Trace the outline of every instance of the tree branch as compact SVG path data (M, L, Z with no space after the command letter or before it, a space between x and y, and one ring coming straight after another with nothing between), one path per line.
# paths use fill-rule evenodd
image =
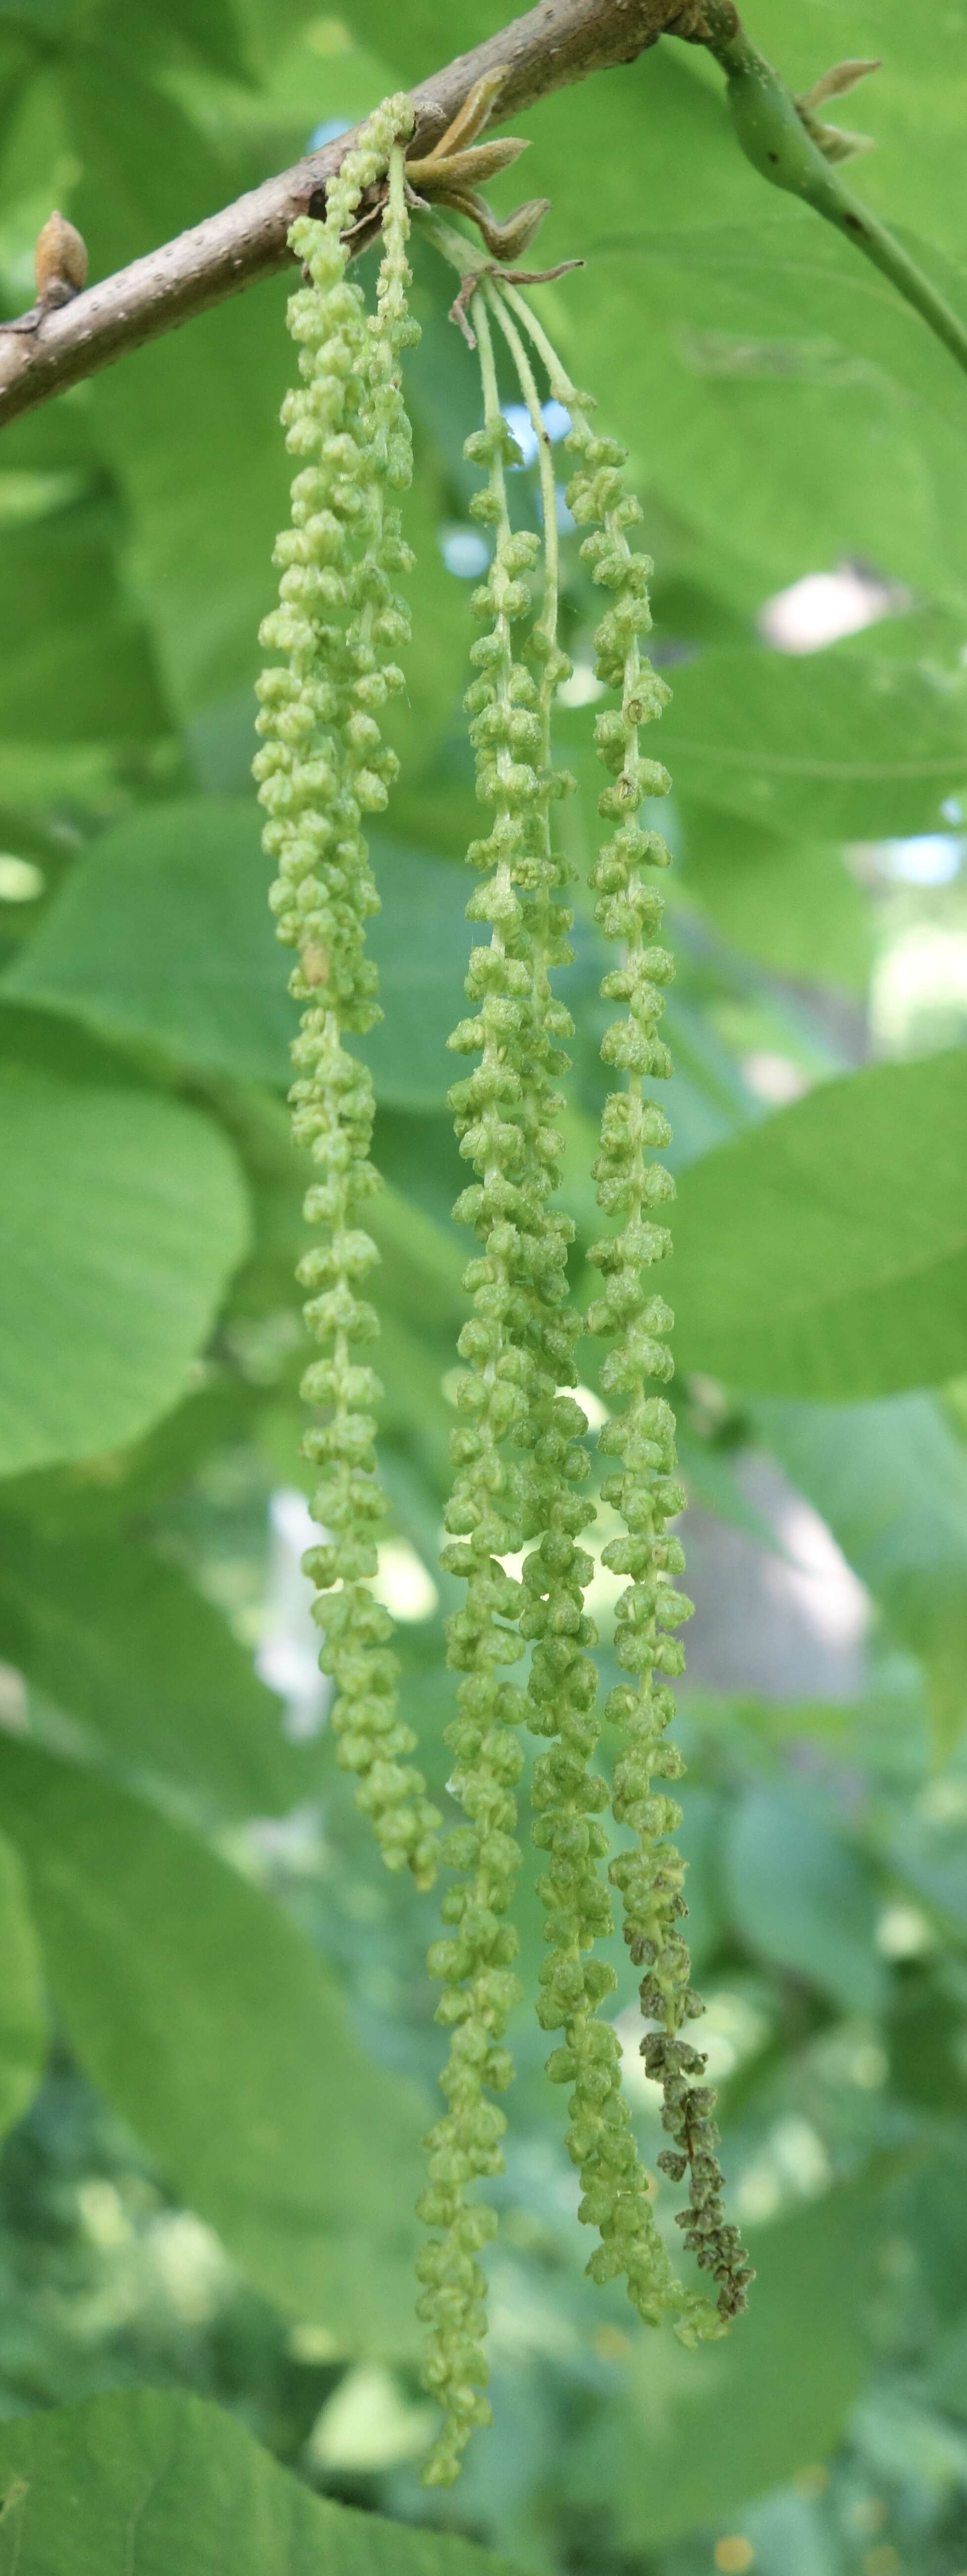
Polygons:
M286 265L288 228L299 213L322 211L325 187L354 138L347 133L162 247L41 316L33 330L0 325L0 426ZM509 70L498 108L498 122L526 109L542 97L600 70L631 61L667 31L694 43L708 41L702 0L539 0L541 4L413 90L419 133L429 136L445 129L480 76L505 62Z

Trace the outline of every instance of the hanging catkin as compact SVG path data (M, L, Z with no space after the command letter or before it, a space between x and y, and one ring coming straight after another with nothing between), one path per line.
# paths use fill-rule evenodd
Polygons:
M300 951L291 987L306 1007L295 1055L294 1129L321 1167L305 1211L326 1233L300 1266L310 1327L324 1347L303 1388L323 1416L303 1445L325 1471L312 1505L328 1536L310 1555L340 1760L353 1770L387 1860L429 1885L438 1857L453 1871L429 1963L450 2045L441 2085L448 2108L429 2133L419 2314L430 2329L424 2376L444 2415L424 2480L452 2484L472 2429L488 2422L484 2248L497 2219L472 2188L503 2170L508 2018L522 1998L512 1908L521 1860L517 1810L524 1724L542 1742L533 1767L533 1839L548 1859L538 1890L547 1918L537 2017L558 2039L547 2063L551 2081L570 2087L567 2145L581 2178L580 2216L600 2237L586 2269L599 2282L620 2277L645 2322L670 2318L686 2344L721 2334L745 2303L750 2272L736 2229L726 2222L706 2061L682 2034L703 2007L691 1986L676 1803L665 1788L684 1768L667 1734L684 1653L673 1632L690 1613L674 1521L684 1507L667 1386L672 1314L647 1277L671 1246L664 1215L675 1187L653 1152L671 1139L667 1118L644 1088L672 1070L658 1027L673 960L655 941L663 905L650 876L670 855L640 810L671 783L638 739L670 693L642 654L651 563L627 543L642 510L623 482L624 449L600 436L512 275L474 265L466 240L433 216L427 229L463 278L454 311L480 354L485 420L463 451L487 476L470 512L493 536L492 562L472 602L481 625L465 704L488 829L468 853L481 878L466 910L490 935L473 950L453 1050L477 1061L450 1092L460 1150L474 1172L454 1211L479 1242L463 1276L473 1308L463 1328L443 1567L467 1586L446 1630L458 1712L444 1732L464 1821L442 1841L396 1707L390 1621L371 1593L381 1500L373 1442L378 1380L357 1354L377 1328L360 1286L377 1255L357 1216L380 1183L369 1157L374 1098L367 1069L345 1043L379 1017L364 921L377 906L363 819L384 806L396 763L381 739L380 711L404 683L394 657L409 629L394 583L409 561L394 498L412 470L399 361L415 330L407 315L407 101L388 101L328 187L326 223L299 222L290 237L310 281L288 308L304 381L283 409L289 448L308 461L293 485L292 528L278 541L282 598L262 637L288 657L260 682L265 747L255 765L280 878L272 895L281 937ZM626 1678L607 1695L602 1718L620 1734L611 1783L602 1775L596 1629L584 1602L595 1561L580 1541L592 1519L586 1416L573 1394L579 1321L566 1274L574 1227L558 1205L570 1014L551 977L571 961L570 864L556 844L554 808L574 783L552 758L554 692L571 670L558 638L557 494L528 338L570 416L568 503L593 580L611 594L596 635L597 676L621 701L596 718L595 745L609 775L598 809L611 830L592 871L598 926L620 949L600 991L623 1008L601 1045L621 1084L606 1100L594 1180L610 1230L588 1253L603 1279L585 1328L609 1342L600 1382L616 1407L599 1438L609 1468L600 1493L624 1524L601 1558L628 1582L617 1606L615 1656ZM613 1929L610 1883L622 1900L625 1938L642 1977L645 2068L662 2089L666 2176L689 2185L684 2244L717 2285L715 2303L674 2270L622 2092L620 2035L602 2011L618 1980L594 1946ZM491 319L507 341L538 448L544 538L512 529L506 474L521 458L500 404ZM487 205L467 193L473 144L494 100L494 74L418 168L433 195L489 229ZM366 190L362 235L383 224L375 316L346 274L347 236ZM517 145L485 147L504 162Z
M661 1108L645 1096L645 1079L666 1080L672 1069L670 1052L657 1033L674 967L669 951L650 942L661 921L663 899L642 871L666 868L670 854L660 834L638 820L644 800L668 794L668 770L640 752L639 728L660 714L671 692L640 652L639 638L651 625L647 586L652 561L629 547L627 532L643 515L622 477L627 453L614 439L596 437L573 386L562 392L558 368L556 389L572 413L567 445L579 460L566 493L576 524L590 528L580 552L613 600L596 630L596 677L621 695L621 707L595 719L595 747L612 780L599 799L599 815L615 827L592 872L601 930L622 944L622 961L602 980L602 998L627 1006L601 1042L604 1062L627 1072L626 1087L606 1100L595 1172L601 1209L621 1225L591 1248L589 1258L603 1274L603 1292L587 1313L587 1329L614 1344L602 1366L601 1386L621 1407L601 1431L600 1448L622 1462L600 1489L624 1520L626 1534L605 1545L602 1562L631 1581L617 1604L615 1654L629 1679L609 1694L605 1713L624 1738L612 1779L612 1814L637 1835L637 1848L612 1860L609 1876L622 1895L625 1937L633 1959L647 1970L639 1990L644 2017L658 2024L640 2043L647 2074L663 2086L663 2124L674 2142L657 2160L668 2177L689 2182L689 2206L678 2218L688 2248L717 2283L716 2315L722 2326L745 2307L751 2275L738 2230L724 2219L713 2091L699 2081L707 2060L680 2034L702 2012L682 1931L684 1866L670 1838L681 1824L681 1809L659 1784L682 1776L683 1759L664 1734L676 1711L670 1681L684 1670L684 1651L671 1632L692 1614L692 1602L676 1588L685 1553L668 1524L685 1508L686 1496L676 1477L675 1418L667 1399L655 1393L674 1373L667 1340L675 1318L663 1298L650 1292L647 1274L672 1249L669 1229L655 1217L675 1196L670 1174L649 1152L670 1142L671 1129ZM714 2330L706 2302L689 2300L678 2328L688 2338Z
M450 2108L429 2135L429 2183L419 2213L438 2234L418 2259L421 2315L432 2329L423 2376L444 2409L444 2424L425 2477L429 2483L452 2484L470 2431L490 2420L483 2349L486 2283L475 2255L496 2224L489 2207L466 2204L467 2184L501 2170L504 2115L485 2093L504 2091L514 2070L503 2040L510 2011L523 1992L513 1968L519 1937L507 1919L520 1862L515 1791L524 1759L516 1733L527 1711L524 1693L506 1674L524 1652L517 1622L523 1591L499 1560L521 1549L533 1508L530 1478L510 1453L512 1435L526 1423L536 1364L533 1349L534 1284L527 1251L543 1227L544 1196L534 1150L535 1054L526 896L533 883L532 846L541 734L533 678L515 652L514 629L531 608L526 580L539 548L535 536L512 534L506 507L505 464L519 455L500 410L487 321L479 312L486 424L465 443L468 461L487 467L489 483L475 514L495 526L494 562L472 605L486 629L471 651L478 675L467 694L480 800L492 808L491 830L470 847L470 862L485 872L467 908L470 919L491 924L490 942L472 953L465 992L477 1008L449 1041L456 1052L479 1054L477 1069L451 1091L461 1151L478 1176L457 1201L456 1216L474 1227L482 1249L463 1274L475 1308L457 1343L467 1367L457 1390L462 1422L451 1443L455 1474L442 1565L467 1581L466 1603L448 1621L448 1661L460 1674L457 1717L444 1736L456 1759L451 1784L469 1820L444 1843L442 1858L462 1874L443 1899L443 1917L456 1931L430 1951L430 1971L444 1982L437 2018L451 2029L448 2063L440 2080Z
M528 1687L530 1729L550 1743L534 1764L534 1842L549 1855L546 1873L538 1882L550 1955L541 1970L537 2012L543 2028L562 2034L546 2065L551 2081L571 2087L566 2145L581 2177L580 2218L597 2229L601 2240L587 2267L594 2279L624 2275L633 2302L650 2323L669 2313L691 2315L655 2223L647 2175L642 2167L622 2089L620 2038L600 2010L618 1982L611 1964L593 1955L595 1944L614 1930L610 1894L602 1869L609 1837L600 1819L608 1804L607 1785L594 1765L601 1733L595 1627L585 1608L584 1592L594 1573L593 1558L575 1542L596 1511L577 1491L589 1471L581 1440L587 1420L574 1400L554 1392L533 1426L542 1487L543 1537L524 1563L523 1581L531 1599L520 1623L522 1634L535 1640ZM556 639L557 579L556 495L551 457L530 362L498 287L487 289L512 352L539 447L545 551L544 599L536 634ZM555 883L577 874L552 853L546 831L546 874ZM556 649L544 659L545 677L569 677L571 663ZM553 687L544 690L545 758L550 763ZM571 1339L580 1328L577 1314L566 1310L557 1317ZM564 965L573 953L560 939L552 962ZM559 928L571 926L571 913L560 916Z
M393 1623L368 1586L377 1569L375 1531L386 1508L376 1472L373 1409L383 1390L362 1352L379 1330L374 1308L359 1292L379 1253L358 1218L381 1183L369 1156L374 1110L371 1076L345 1039L366 1032L379 1017L376 969L365 953L365 922L378 906L365 835L365 817L384 810L397 763L381 737L381 710L405 683L395 655L409 640L409 615L393 584L410 563L394 495L411 479L410 443L399 374L402 348L417 335L406 311L407 230L401 139L413 126L409 102L394 98L375 114L328 188L325 223L300 218L289 237L309 282L289 300L288 326L300 349L301 385L286 397L282 415L289 451L305 461L292 486L292 527L277 540L281 606L264 621L260 640L288 657L258 683L265 746L253 765L268 820L263 843L280 870L271 897L280 939L300 952L289 988L305 1007L294 1047L293 1132L320 1168L305 1200L306 1219L325 1233L299 1265L307 1324L323 1351L303 1378L303 1396L326 1417L306 1432L302 1450L324 1470L311 1505L327 1536L304 1560L319 1592L313 1609L325 1635L320 1661L337 1686L332 1714L340 1762L358 1775L357 1803L369 1816L389 1867L409 1864L420 1886L433 1882L438 1817L409 1758L417 1739L396 1713L397 1660L388 1645ZM368 318L361 289L347 278L344 235L368 186L389 166L377 313Z

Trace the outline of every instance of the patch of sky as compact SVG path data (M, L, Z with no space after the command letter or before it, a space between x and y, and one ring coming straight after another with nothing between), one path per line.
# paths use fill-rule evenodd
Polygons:
M520 449L524 467L532 464L537 456L538 438L524 403L509 403L502 406L503 414ZM570 427L570 417L565 407L555 400L549 400L541 406L541 419L549 440L554 444L565 436Z

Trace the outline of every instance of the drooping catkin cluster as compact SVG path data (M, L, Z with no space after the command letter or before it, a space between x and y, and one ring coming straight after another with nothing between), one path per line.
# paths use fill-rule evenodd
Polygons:
M577 1492L590 1467L580 1440L588 1425L579 1405L555 1391L552 1380L532 1418L543 1536L522 1567L529 1602L520 1622L522 1636L535 1640L528 1684L529 1728L551 1744L534 1765L532 1839L550 1857L537 1889L548 1916L544 1933L551 1954L542 1967L537 2011L542 2028L563 2033L546 2066L551 2081L571 2086L566 2144L581 2177L580 2218L598 2229L602 2240L586 2267L594 2279L625 2276L631 2299L650 2323L686 2307L658 2230L622 2087L620 2037L600 2012L618 1980L612 1967L592 1954L595 1942L613 1932L612 1904L601 1867L609 1836L599 1819L609 1803L607 1784L592 1766L601 1735L595 1627L585 1608L584 1592L594 1573L593 1559L575 1543L595 1511ZM553 687L572 667L556 645L558 553L553 469L530 360L494 287L489 293L514 358L539 448L545 545L544 599L535 634L541 641L544 756L550 768ZM577 873L551 851L548 804L543 831L545 880L556 885ZM545 965L539 982L557 1029L564 1006L550 999ZM573 953L559 937L547 962L566 965ZM565 1311L558 1320L569 1341L578 1333L577 1314ZM541 951L539 897L532 940ZM571 913L559 915L562 927L571 928Z
M671 1632L692 1614L692 1603L676 1587L685 1552L668 1525L685 1507L686 1495L676 1477L675 1418L667 1399L653 1392L674 1374L667 1338L675 1318L663 1298L650 1292L646 1273L671 1250L671 1235L655 1215L675 1194L670 1174L648 1151L671 1141L664 1112L645 1096L644 1081L668 1078L670 1051L657 1034L674 963L666 949L649 943L661 920L662 898L641 871L669 864L664 839L637 819L644 800L665 795L672 784L664 767L640 753L639 727L659 715L671 692L640 653L639 636L651 626L647 587L651 559L629 548L626 530L641 518L640 505L623 484L626 451L615 441L596 437L571 388L572 426L566 443L579 460L566 495L575 522L591 527L580 551L613 600L596 631L597 677L621 694L621 707L596 718L595 747L613 782L600 796L599 813L615 827L592 872L601 929L622 944L622 961L603 978L602 997L627 1007L602 1040L602 1058L627 1072L627 1087L606 1101L596 1175L599 1204L620 1226L591 1248L589 1258L603 1274L603 1292L588 1311L587 1329L613 1343L601 1371L602 1386L620 1407L601 1431L600 1447L621 1462L600 1489L624 1520L625 1534L602 1549L604 1564L631 1579L616 1610L616 1659L629 1678L609 1694L605 1714L624 1736L612 1779L612 1814L637 1836L637 1849L614 1858L609 1875L622 1896L625 1934L633 1960L647 1970L640 1989L643 2015L657 2024L640 2044L647 2074L663 2088L663 2125L674 2143L657 2160L672 2181L689 2180L689 2205L678 2217L686 2245L718 2285L716 2311L689 2297L678 2330L688 2341L724 2325L746 2306L750 2271L738 2231L724 2219L713 2091L699 2082L707 2059L681 2036L685 2024L702 2013L684 1936L683 1864L671 1840L683 1811L659 1784L679 1778L685 1766L664 1735L676 1707L668 1681L684 1671L684 1649Z
M672 1070L658 1027L673 961L654 941L663 906L642 871L667 864L666 844L639 820L643 801L668 791L667 771L640 752L638 731L670 694L642 655L651 564L627 543L641 509L622 481L623 449L601 437L512 277L475 268L464 239L432 217L432 237L459 269L481 361L485 420L464 451L487 475L470 511L494 536L491 566L472 603L481 625L466 703L487 830L468 853L481 878L466 910L491 936L472 951L465 993L472 1007L449 1043L476 1064L450 1091L461 1152L475 1175L454 1209L479 1242L463 1278L474 1308L463 1329L443 1567L467 1586L448 1627L448 1662L458 1675L449 1785L466 1818L442 1843L396 1707L390 1620L371 1595L380 1514L372 1413L379 1382L357 1355L377 1324L359 1289L377 1251L356 1220L379 1181L369 1157L374 1104L369 1074L344 1042L380 1016L363 934L376 898L363 818L384 806L396 763L380 738L380 710L404 682L393 657L409 629L393 580L409 561L393 496L409 479L411 458L399 363L408 339L406 101L380 109L328 189L326 222L292 229L310 284L289 306L304 382L283 411L290 449L309 460L293 486L292 528L278 541L282 603L262 631L288 658L260 683L266 746L255 765L280 879L272 895L281 937L300 950L291 988L306 1006L295 1054L294 1125L322 1168L305 1210L327 1233L299 1267L323 1354L304 1379L306 1398L325 1412L304 1446L325 1470L313 1506L327 1539L310 1553L339 1747L391 1867L408 1863L424 1886L441 1858L456 1874L441 1903L446 1933L429 1951L450 2049L440 2084L448 2106L429 2134L419 2312L430 2330L424 2377L445 2419L424 2482L452 2484L472 2429L488 2422L484 2245L497 2229L494 2211L467 2193L503 2168L501 2095L514 2077L506 2027L521 1996L512 1908L521 1858L516 1817L524 1724L542 1741L533 1769L533 1840L548 1858L538 1889L547 1918L537 2017L557 2038L547 2073L571 2088L566 2142L581 2179L580 2217L600 2235L586 2270L599 2282L622 2277L643 2320L670 2318L686 2344L720 2334L745 2303L749 2271L737 2231L725 2221L706 2061L681 2034L703 2007L691 1988L675 1803L664 1788L684 1767L666 1737L683 1650L672 1633L692 1608L676 1586L684 1554L670 1525L683 1507L668 1400L670 1311L646 1277L671 1245L660 1215L674 1184L650 1151L670 1141L668 1122L643 1087ZM622 1734L610 1785L597 1766L602 1728L589 1582L586 1416L572 1394L580 1319L569 1301L567 1262L574 1229L560 1208L562 1092L572 1020L550 979L570 962L572 914L561 898L575 872L555 844L554 807L572 784L551 755L554 692L571 667L558 642L557 493L533 368L519 320L571 417L569 505L593 579L612 595L596 635L598 675L622 702L596 719L596 745L610 777L598 810L613 828L593 870L598 924L621 948L601 994L624 1007L601 1049L624 1083L607 1099L594 1177L613 1230L590 1251L603 1279L586 1327L611 1343L600 1377L616 1408L599 1445L617 1465L601 1488L625 1526L602 1560L630 1581L618 1604L615 1653L625 1676L602 1713ZM621 2086L621 2040L602 2010L618 1979L594 1946L614 1929L609 1881L622 1898L625 1936L642 1978L645 2069L663 2090L664 2173L689 2184L684 2243L717 2284L716 2304L678 2278L659 2227ZM520 457L500 405L490 319L506 339L538 444L544 541L512 530L505 473ZM387 170L376 315L346 277L347 232L365 191ZM492 101L493 81L463 115L476 132ZM606 1811L636 1839L615 1853ZM368 196L361 233L379 220Z
M325 222L299 218L289 237L308 281L289 301L288 326L299 347L301 382L282 406L287 446L303 463L292 486L292 526L277 540L281 604L264 622L259 640L287 656L258 683L264 744L253 766L268 819L263 843L280 871L271 897L280 939L300 952L289 988L306 1007L294 1046L293 1131L320 1168L304 1204L307 1221L326 1230L298 1267L300 1282L313 1293L303 1311L323 1354L305 1373L302 1395L325 1414L305 1435L304 1453L324 1470L311 1507L328 1535L305 1561L319 1592L313 1611L325 1633L320 1662L337 1684L332 1716L341 1763L360 1777L356 1801L369 1816L389 1866L409 1865L421 1886L434 1878L437 1814L408 1758L417 1740L396 1714L397 1660L389 1649L392 1622L369 1588L378 1563L374 1532L386 1508L377 1477L373 1413L381 1384L360 1353L378 1332L375 1310L359 1292L378 1252L358 1218L381 1182L369 1158L374 1109L371 1075L344 1041L377 1020L376 969L365 954L365 922L378 906L365 835L365 816L384 809L397 762L381 739L380 712L405 683L395 655L409 640L409 615L393 584L410 563L395 495L411 478L410 442L401 388L401 350L418 335L406 309L407 225L401 140L413 127L409 101L392 98L376 113L328 187ZM361 197L389 165L389 184L376 315L368 318L361 289L346 276L345 233Z

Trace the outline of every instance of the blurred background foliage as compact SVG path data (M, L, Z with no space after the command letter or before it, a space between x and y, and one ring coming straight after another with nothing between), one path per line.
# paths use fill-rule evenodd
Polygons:
M552 196L546 257L587 256L584 272L544 292L576 378L629 443L655 562L656 659L675 687L661 752L674 772L676 1302L692 1589L684 1844L727 2167L759 2272L752 2313L726 2345L689 2357L584 2281L573 2181L541 2038L521 2014L501 2232L493 2255L493 2430L454 2495L431 2503L417 2488L428 2408L419 2390L409 2271L417 2145L440 2046L422 1963L432 1910L386 1879L331 1759L299 1560L300 1177L286 1141L287 1042L292 1025L249 784L257 623L273 595L272 541L287 514L278 407L292 365L275 279L7 429L0 442L0 2409L8 2458L30 2412L144 2388L216 2399L310 2489L405 2520L437 2520L544 2576L960 2576L967 2567L967 384L917 318L739 157L701 51L667 42L532 112L528 188ZM466 882L457 863L476 817L458 704L482 545L460 449L477 407L474 364L446 317L450 286L417 248L415 640L390 833L377 841L385 1020L372 1039L380 1159L385 1472L394 1515L380 1571L400 1620L407 1710L443 1795L447 1583L436 1571L462 1251L444 1038L460 1010ZM234 196L501 23L495 0L4 0L0 7L0 298L11 316L32 298L32 246L58 203L84 230L97 278ZM841 57L881 54L857 183L967 312L965 0L755 0L749 30L797 90ZM593 601L561 501L569 644L560 731L581 793L564 817L583 860L595 839ZM569 992L578 1030L568 1160L580 1248L595 1220L586 1173L603 1092L597 938L585 892ZM627 2074L647 2158L659 2146L626 1972ZM525 1955L539 1960L538 1906L525 1891ZM593 1603L606 1633L615 1587L602 1569ZM531 471L513 477L521 524L532 521Z

